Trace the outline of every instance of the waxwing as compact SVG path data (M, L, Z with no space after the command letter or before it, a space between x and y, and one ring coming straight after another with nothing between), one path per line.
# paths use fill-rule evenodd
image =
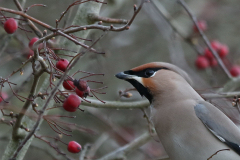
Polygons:
M191 80L186 72L174 65L162 62L152 62L117 74L116 77L130 82L138 91L141 95L146 97L151 104L151 118L158 136L171 160L208 160L211 156L211 160L240 160L240 132L238 128L226 115L213 105L210 103L205 101L191 86Z

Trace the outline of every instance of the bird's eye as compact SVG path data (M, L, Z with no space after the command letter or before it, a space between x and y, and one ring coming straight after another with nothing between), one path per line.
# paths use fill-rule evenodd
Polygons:
M148 69L145 71L145 75L148 77L151 77L155 72L155 71Z

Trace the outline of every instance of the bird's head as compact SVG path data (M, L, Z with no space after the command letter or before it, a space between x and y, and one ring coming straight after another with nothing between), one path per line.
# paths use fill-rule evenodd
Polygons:
M153 99L153 98L156 94L160 94L166 90L171 90L171 86L173 81L184 81L185 83L189 83L191 86L191 80L185 71L172 64L167 63L163 62L151 62L153 63L148 63L120 73L116 74L116 77L127 81L130 83L137 89L141 96L145 96L150 102L151 103Z

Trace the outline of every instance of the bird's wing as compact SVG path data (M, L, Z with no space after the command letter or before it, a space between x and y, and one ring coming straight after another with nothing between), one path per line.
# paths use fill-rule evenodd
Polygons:
M240 131L236 125L224 114L221 111L211 104L207 102L203 101L201 101L194 107L196 115L209 130L210 131L221 141L227 145L240 155Z

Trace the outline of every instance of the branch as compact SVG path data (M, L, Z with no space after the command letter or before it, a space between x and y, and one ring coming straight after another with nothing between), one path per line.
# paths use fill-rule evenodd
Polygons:
M192 12L188 7L184 0L177 0L178 3L187 11L188 15L189 15L196 26L199 32L205 43L209 49L213 54L215 58L216 58L222 69L226 74L228 77L228 78L232 79L232 77L228 70L217 53L212 47L209 40L202 30L201 30L199 26L196 18L193 14Z
M70 33L75 33L81 31L85 31L83 30L89 31L89 29L97 29L105 31L115 31L119 32L121 31L128 30L130 27L137 14L138 14L142 7L145 1L146 0L142 0L140 6L135 10L133 15L129 22L125 25L121 27L114 27L113 25L109 26L104 26L97 24L87 25L85 25L89 23L87 21L86 24L82 25L80 24L84 22L82 22L77 25L74 25L74 22L73 25L69 28L61 31L61 33L69 34ZM37 46L45 40L47 41L48 40L52 38L57 36L56 33L52 33L40 39L34 43L33 48L37 48ZM65 46L69 46L69 48L74 48L75 46L72 47L72 45L65 41L66 42L63 42ZM82 33L83 34L78 33L77 37L81 37L86 34ZM94 13L89 12L92 10L88 11L87 10L87 15L92 14ZM1 12L1 8L0 6L0 10ZM87 5L86 2L85 5ZM60 34L59 32L58 34Z
M79 160L85 160L85 157L87 152L91 147L91 145L90 144L86 144L83 148L83 149L80 154Z
M120 102L114 101L116 102L112 101L105 101L106 103L104 104L96 100L90 99L92 100L88 100L92 102L90 103L83 101L82 100L82 104L88 107L101 108L118 109L133 109L146 108L150 105L148 101L147 100L143 101L129 102Z
M103 143L109 139L109 134L105 133L103 133L94 143L93 145L92 143L92 145L88 152L86 157L89 158L94 157L95 154L97 150L101 147Z
M90 47L78 41L72 37L58 30L57 33L63 36L72 41L76 44L82 46L83 48L87 48ZM94 49L90 49L90 51L92 51L96 53L100 53L98 52Z
M30 20L42 26L43 27L52 31L55 31L55 28L41 21L39 21L39 20L28 15L22 11L18 11L2 7L0 7L0 11L2 11L15 14L21 15L21 16Z
M33 101L34 99L34 95L36 94L36 90L38 85L38 82L40 78L44 72L47 68L48 66L40 56L39 57L38 49L36 49L36 51L34 53L34 57L29 60L33 60L33 64L32 66L34 78L33 84L32 84L30 92L28 96L28 98L22 108L21 112L20 112L15 124L13 128L12 137L15 141L24 138L22 137L26 135L22 135L19 133L19 129L22 124L22 120L25 115L25 114L29 107L32 99ZM42 68L38 71L35 70L35 65L34 65L36 60L40 62ZM12 75L11 73L10 77ZM27 62L29 62L28 60ZM14 71L13 73L15 73Z
M132 134L130 134L123 129L119 126L117 124L113 123L107 119L106 118L106 117L100 115L103 115L102 112L97 109L91 108L87 108L86 110L92 115L99 120L105 124L108 128L108 130L111 130L111 133L109 134L114 134L118 137L126 144L126 143L130 143L131 139L130 140L131 135ZM150 158L151 156L144 150L140 148L139 147L138 151L144 154L148 157ZM94 154L93 153L92 149L93 151L95 148L94 144L93 146L89 152L89 157L90 157L94 156L90 154Z
M89 19L91 19L93 21L101 21L107 23L123 24L127 24L128 22L128 20L122 19L116 19L112 18L102 17L96 14L89 14Z
M34 32L38 37L42 37L42 33L29 19L25 18L23 19L27 20L29 26ZM18 0L14 0L14 2L17 7L19 11L23 11L22 5L20 4Z
M20 112L15 124L13 128L12 136L12 140L13 138L16 142L18 139L22 139L24 135L22 135L18 132L20 132L19 129L22 124L22 120L25 115L26 112L29 107L31 102L30 100L26 100L26 101L22 108L21 112ZM39 80L41 76L44 72L42 69L38 72L39 73L34 75L34 80L29 94L28 99L32 99L34 95L36 92L37 85Z
M11 75L10 74L8 78L15 74L16 73L20 71L31 61L32 61L33 58L32 57L30 58L24 62L22 64L17 70L13 71Z
M188 44L200 55L202 54L200 50L193 41L189 38L184 36L183 33L180 32L179 24L173 23L171 20L172 17L170 15L166 9L162 6L160 1L152 1L153 6L158 12L165 20L169 25L175 33L176 33Z
M200 95L207 99L223 98L228 98L236 96L239 96L240 94L240 92L228 92L224 93L205 93Z
M144 134L134 140L128 144L110 153L99 159L99 160L103 160L120 159L124 159L126 155L127 155L138 148L147 143L151 138L151 134L148 132Z
M234 78L232 79L223 86L224 87L220 89L217 91L221 93L222 92L226 92L233 91L240 86L240 78Z

